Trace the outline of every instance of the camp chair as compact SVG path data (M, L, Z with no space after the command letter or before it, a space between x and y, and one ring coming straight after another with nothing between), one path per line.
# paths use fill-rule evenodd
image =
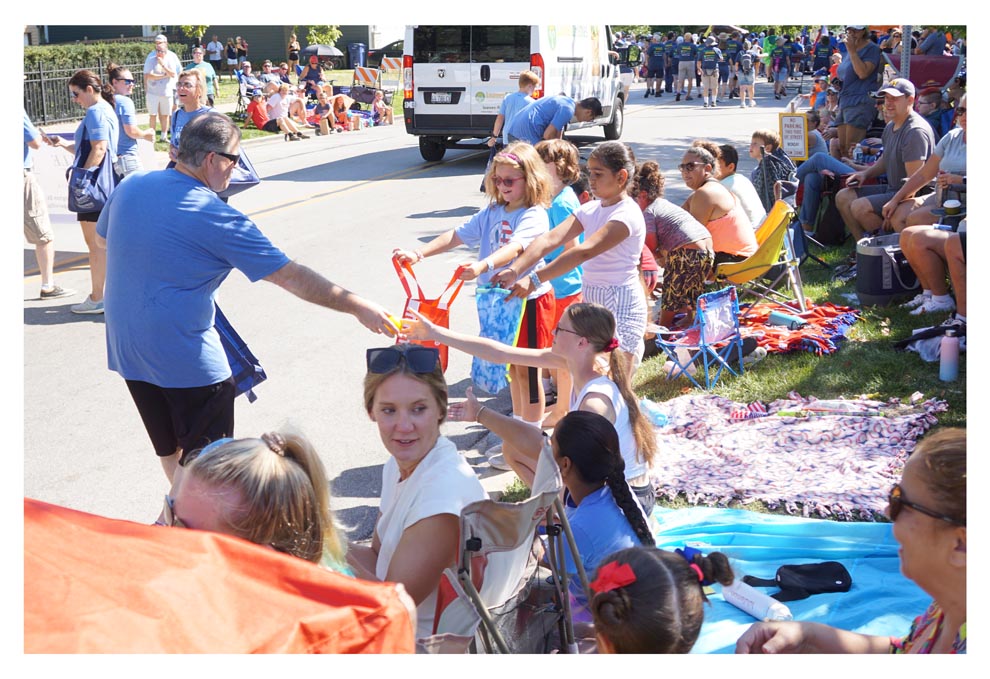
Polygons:
M562 487L559 470L552 456L549 443L545 440L538 462L531 497L523 502L511 503L483 500L465 506L460 517L460 555L457 570L447 569L439 590L434 636L419 643L425 651L439 638L446 637L447 646L455 645L477 629L473 649L491 653L523 653L546 652L554 628L560 632L560 648L577 653L569 612L567 575L563 557L563 539L568 539L572 555L577 553L560 498ZM542 551L536 529L544 522L548 528L549 569L540 566L538 555ZM575 557L582 585L587 593L587 576L580 567L580 557Z
M797 314L807 311L798 260L795 253L790 226L794 216L793 209L782 201L777 201L756 233L758 250L744 261L720 263L716 268L715 278L718 283L735 285L740 288L740 293L750 293L760 300L770 298ZM791 298L775 289L786 278L797 299L795 306ZM772 281L768 285L760 280L764 276L773 276Z
M246 109L251 100L247 84L243 78L243 72L240 70L235 70L234 73L238 83L238 94L236 104L236 108L231 118L244 121L247 117Z
M717 382L724 368L736 376L743 372L742 355L742 340L739 323L739 308L736 287L730 286L718 291L703 294L698 297L694 325L682 331L672 332L662 327L657 334L656 344L666 355L673 365L666 375L669 380L685 374L698 388L710 390ZM737 373L729 364L734 350L737 354L739 368ZM703 370L704 386L696 379L699 361Z
M944 92L954 80L963 67L963 57L957 56L946 56L910 55L908 79L915 85L917 92L932 87L937 87ZM899 53L885 53L884 57L888 64L900 75L901 70L900 65L901 57Z

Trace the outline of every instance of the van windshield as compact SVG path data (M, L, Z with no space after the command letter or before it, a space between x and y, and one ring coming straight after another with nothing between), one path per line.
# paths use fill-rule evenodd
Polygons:
M419 26L414 29L413 60L417 63L485 63L520 62L528 64L530 60L530 26Z

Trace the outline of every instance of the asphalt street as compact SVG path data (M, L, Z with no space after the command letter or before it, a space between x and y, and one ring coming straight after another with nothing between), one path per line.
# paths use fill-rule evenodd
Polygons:
M286 143L281 137L247 142L243 145L264 181L232 199L231 204L251 217L287 255L399 314L406 298L389 260L393 247L412 248L465 221L485 203L478 187L488 152L450 149L441 163L424 163L415 139L400 124ZM85 245L74 217L59 205L53 212L57 251L56 283L80 291L73 297L41 302L33 248L24 243L23 318L23 495L101 515L143 522L155 520L168 485L122 379L107 369L103 317L72 315L68 307L83 300L90 287ZM368 539L376 516L386 452L361 404L365 348L387 344L385 337L372 335L351 317L308 304L264 281L253 284L235 271L220 288L219 301L229 319L264 365L269 379L257 388L258 401L236 400L236 435L251 436L292 425L311 438L329 470L335 514L353 539ZM688 193L676 169L684 149L697 137L736 145L741 157L740 171L747 174L756 162L747 157L750 134L761 127L775 129L788 101L774 101L770 84L757 83L757 108L739 109L737 100L724 101L717 109L703 109L699 98L675 103L673 95L644 99L644 83L632 85L622 141L630 144L639 160L656 159L667 176L667 198L679 204ZM493 471L482 453L491 441L480 427L448 422L443 430L461 449L492 492L504 488L513 475ZM436 296L457 264L474 258L464 248L427 260L415 269L427 294ZM470 283L452 307L451 327L470 332L478 331ZM453 400L462 397L469 382L470 358L452 350L447 375ZM599 128L568 135L585 157L603 137ZM505 393L488 404L507 412L510 401Z

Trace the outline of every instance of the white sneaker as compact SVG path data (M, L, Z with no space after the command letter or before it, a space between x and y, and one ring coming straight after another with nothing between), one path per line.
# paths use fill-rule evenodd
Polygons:
M87 315L104 314L104 303L102 300L98 302L93 301L90 296L87 296L86 300L81 303L71 306L70 311L76 314L85 314Z
M910 315L916 316L927 313L936 313L949 311L950 312L955 311L956 306L954 301L951 298L946 301L938 300L931 298L910 312Z
M485 452L489 464L492 468L502 471L511 471L512 469L506 462L502 453L502 444L497 444Z
M909 301L900 305L901 308L909 309L913 309L919 307L927 301L931 299L931 296L923 293L919 293L919 294Z
M755 100L750 100L749 105L749 106L754 107L756 106L756 104Z

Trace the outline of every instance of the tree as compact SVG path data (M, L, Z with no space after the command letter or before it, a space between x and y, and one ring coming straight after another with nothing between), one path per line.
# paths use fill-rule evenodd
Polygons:
M189 38L193 38L197 44L200 44L204 35L209 27L208 25L199 26L183 25L179 26L180 31Z
M333 46L336 40L340 38L342 34L337 25L317 25L315 26L309 26L306 39L309 45L318 44L325 44Z

